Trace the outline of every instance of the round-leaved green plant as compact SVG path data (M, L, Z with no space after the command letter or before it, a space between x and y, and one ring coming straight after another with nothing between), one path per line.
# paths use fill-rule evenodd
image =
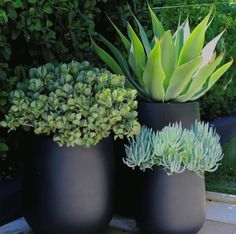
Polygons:
M73 61L71 63L58 65L48 64L30 70L28 79L18 84L16 89L10 93L10 100L11 106L4 119L1 123L1 127L7 127L10 131L22 126L23 127L33 128L35 134L49 135L61 146L78 146L89 147L98 143L101 139L107 137L112 131L115 138L131 137L139 131L140 126L136 119L137 115L136 108L137 108L136 93L136 89L125 89L124 85L125 81L124 77L119 75L115 75L104 69L91 67L87 61L80 63Z

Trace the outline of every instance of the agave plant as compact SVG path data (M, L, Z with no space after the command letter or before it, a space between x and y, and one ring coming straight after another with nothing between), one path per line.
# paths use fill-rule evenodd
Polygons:
M155 101L162 102L172 100L180 102L192 101L197 99L204 95L229 68L233 62L232 60L224 65L219 66L224 56L223 53L216 57L215 48L224 31L222 32L204 46L206 31L212 21L211 17L212 11L190 32L188 17L183 23L179 23L176 32L172 35L170 30L165 31L163 26L149 5L148 6L152 23L153 38L150 40L141 24L130 9L139 29L140 38L129 23L127 27L128 33L128 37L125 36L114 23L110 20L124 45L126 53L123 55L118 48L101 35L99 35L100 41L110 50L111 55L99 46L92 40L95 50L99 56L114 73L126 75L127 84L136 88L141 96L150 101Z

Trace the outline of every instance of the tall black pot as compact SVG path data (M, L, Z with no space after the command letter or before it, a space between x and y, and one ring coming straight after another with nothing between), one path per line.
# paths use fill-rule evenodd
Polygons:
M197 234L201 228L205 220L205 186L204 179L198 176L193 172L188 171L178 174L169 175L160 167L156 167L152 170L148 170L140 174L139 181L140 181L139 192L138 210L136 220L143 234Z
M198 102L180 103L159 103L141 102L141 100L138 104L138 119L141 124L151 128L155 130L161 130L162 128L170 123L179 122L181 121L183 128L189 128L195 121L200 119L199 105ZM138 192L137 189L139 187L140 183L137 177L136 171L134 171L126 166L122 161L122 159L125 155L124 144L127 144L127 141L123 140L117 140L114 145L115 145L116 163L116 183L115 212L120 215L131 217L135 216L136 210L136 206L137 202L136 200Z
M40 234L63 234L67 233L74 234L102 234L112 218L113 212L113 195L114 162L112 138L104 139L95 146L87 149L80 147L59 147L52 139L45 137L38 136L28 139L23 151L24 157L23 196L23 205L24 215L27 221L35 233Z

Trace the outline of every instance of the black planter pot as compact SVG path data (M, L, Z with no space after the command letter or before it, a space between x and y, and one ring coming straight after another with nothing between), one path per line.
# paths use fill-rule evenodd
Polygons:
M162 128L170 123L179 122L181 122L183 127L186 128L190 128L191 126L195 121L196 120L200 120L199 104L198 102L180 103L159 103L143 102L139 102L138 109L138 114L139 121L141 124L153 129L154 130L161 130Z
M181 121L183 128L189 128L195 121L200 119L199 105L198 102L180 103L161 103L139 102L138 107L138 118L140 123L156 130L161 130L162 128L170 123L179 122ZM135 216L135 209L137 202L136 200L137 196L137 188L139 187L140 183L137 177L137 173L131 169L126 166L122 161L122 159L125 155L124 144L127 144L127 141L123 140L116 140L114 146L115 144L116 164L116 183L115 212L120 215L125 216L131 217Z
M12 221L22 216L22 179L19 177L15 178L13 178L13 179L0 182L0 226Z
M95 146L88 149L80 147L60 147L54 142L50 138L37 136L29 139L22 152L24 156L23 197L23 203L24 215L27 221L35 233L40 234L63 234L67 233L74 234L102 234L112 218L113 212L113 207L114 161L112 139L111 137L104 139Z
M205 220L205 186L204 179L198 176L194 172L186 171L179 174L175 174L168 176L166 172L160 167L156 167L152 170L148 170L143 173L141 171L139 177L140 186L138 206L136 221L143 234L197 234L201 228Z

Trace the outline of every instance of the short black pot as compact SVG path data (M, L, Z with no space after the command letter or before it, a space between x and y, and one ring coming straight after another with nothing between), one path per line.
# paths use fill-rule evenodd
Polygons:
M199 105L198 102L180 103L161 103L139 102L138 105L138 118L140 123L156 130L160 130L164 127L170 123L181 122L184 128L190 128L195 121L200 119ZM124 148L124 144L127 144L128 142L124 140L116 140L114 146L115 144L116 164L116 183L115 212L120 215L125 216L131 217L135 216L136 199L137 195L137 189L140 185L136 172L129 168L123 163L122 158L126 156Z
M27 221L35 233L40 234L63 234L67 233L74 234L102 234L112 218L113 212L113 195L114 161L112 139L111 137L104 139L95 146L87 149L80 147L60 147L50 138L37 136L29 139L22 152L24 155L23 196L23 203L24 215Z
M205 220L205 186L204 179L198 176L194 172L186 171L179 174L175 174L168 176L166 172L160 167L156 167L152 170L148 170L141 173L139 177L140 185L138 207L136 219L137 223L143 234L197 234L201 228Z

